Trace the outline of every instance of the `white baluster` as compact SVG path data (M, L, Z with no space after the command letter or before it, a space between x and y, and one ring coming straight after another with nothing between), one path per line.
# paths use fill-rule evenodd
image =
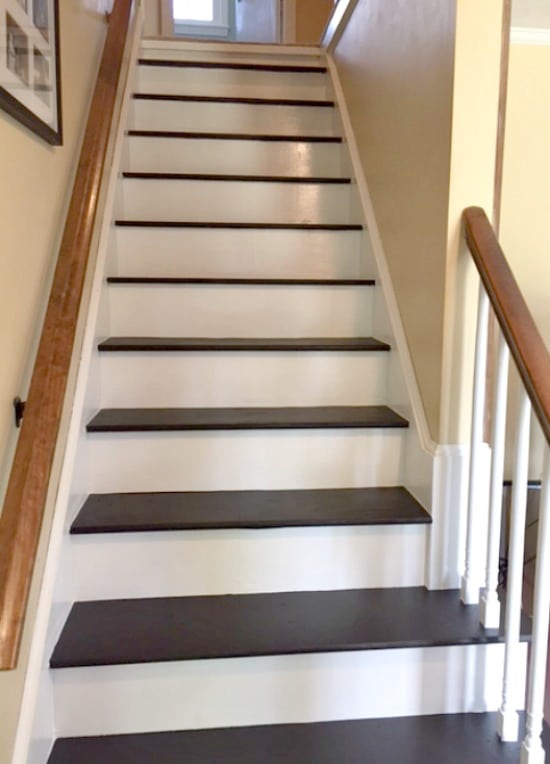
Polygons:
M545 764L545 755L540 736L542 731L544 706L550 599L550 449L546 448L543 473L539 520L534 595L534 608L532 628L531 654L527 708L527 733L521 749L521 764Z
M501 531L502 505L505 445L509 358L509 350L504 337L500 334L498 349L498 356L496 372L492 435L492 450L489 523L487 557L486 586L482 594L480 602L480 620L484 627L490 629L498 629L500 620L500 605L497 592L498 582L500 541Z
M480 490L481 460L481 448L483 440L488 331L489 315L489 299L482 284L480 284L476 341L470 458L465 569L461 584L461 599L464 604L476 604L479 600L479 591L481 586L484 566L481 559L481 549L485 550L485 542L480 533L483 528L483 520L486 515L486 508L482 506L483 494Z
M508 567L506 595L505 638L505 654L502 704L498 716L498 732L503 741L517 741L519 732L519 716L517 710L518 695L517 678L521 659L519 654L520 642L521 599L522 591L525 529L529 455L529 439L531 406L523 385L520 390L518 412L515 460L512 493L510 535L508 550Z

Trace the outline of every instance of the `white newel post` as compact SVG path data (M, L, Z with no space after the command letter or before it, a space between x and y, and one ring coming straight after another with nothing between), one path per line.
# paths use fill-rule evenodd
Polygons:
M487 514L487 508L482 505L485 499L485 493L480 490L484 460L482 456L485 403L485 395L489 314L489 299L482 284L480 284L476 339L470 458L465 569L461 586L461 599L464 604L477 604L479 600L479 592L482 585L484 566L483 559L487 541L482 537L480 531L484 526L484 518Z
M526 510L527 500L531 404L522 385L519 398L515 460L512 492L510 534L508 553L508 568L506 594L505 637L505 654L502 704L498 716L498 733L503 741L517 741L519 732L519 715L517 710L518 694L517 682L518 668L521 664L519 656L521 609Z
M480 619L483 626L489 629L498 629L500 621L500 605L497 592L498 584L500 540L501 534L502 505L505 449L508 383L509 360L510 354L504 337L501 332L499 338L494 401L492 435L492 450L488 539L487 556L486 583L480 602Z
M542 731L544 706L550 601L550 450L546 447L543 472L538 534L534 597L534 608L532 628L531 653L527 707L527 733L521 749L521 764L545 764L545 755L540 736Z

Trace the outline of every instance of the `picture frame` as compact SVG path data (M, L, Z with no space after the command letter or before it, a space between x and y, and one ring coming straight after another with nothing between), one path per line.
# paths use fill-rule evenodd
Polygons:
M62 144L62 130L58 0L0 0L0 108L9 114L49 144L58 146Z

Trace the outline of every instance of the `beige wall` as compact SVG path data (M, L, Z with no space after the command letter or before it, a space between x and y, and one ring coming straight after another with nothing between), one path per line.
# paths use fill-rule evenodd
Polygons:
M90 3L85 0L61 1L60 6L61 49L64 145L54 149L38 138L0 111L0 207L2 224L0 228L0 356L3 362L0 377L0 466L5 475L6 460L14 439L11 402L16 394L25 394L33 354L35 350L64 215L68 201L91 90L94 81L106 27L103 15L89 10ZM18 671L0 673L0 764L11 762L12 739L18 711L25 665L25 647Z
M333 8L333 0L295 0L296 10L295 33L296 31L296 43L305 44L319 44L321 37Z
M550 347L550 228L549 223L550 199L550 46L512 45L510 60L501 224L501 241L512 268L546 342Z
M334 53L342 80L393 283L432 437L440 443L463 442L468 439L472 366L472 334L476 300L471 260L462 246L461 218L464 207L477 204L492 212L497 125L501 38L502 0L417 0L360 0Z
M341 77L384 245L432 436L438 440L447 241L447 216L450 164L455 15L455 0L359 0L357 7L335 51L335 58Z

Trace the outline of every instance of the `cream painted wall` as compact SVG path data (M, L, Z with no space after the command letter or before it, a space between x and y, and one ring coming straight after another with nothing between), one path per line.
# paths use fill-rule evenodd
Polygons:
M548 223L550 204L550 46L512 45L510 57L502 206L501 239L504 250L546 343L550 346L550 231Z
M501 243L514 274L546 344L550 348L550 231L548 225L548 213L550 209L550 146L548 142L550 131L550 45L512 45L510 53L501 218ZM541 477L544 446L538 428L534 428L531 445L530 478L537 479ZM515 420L515 385L509 419L509 436L511 441ZM513 475L514 452L509 448L507 455L507 476Z
M2 360L0 379L0 466L4 475L15 437L11 399L17 394L25 394L46 302L64 215L68 202L91 91L94 82L106 28L104 16L90 9L94 5L86 0L63 0L60 4L61 54L64 139L63 147L53 148L37 138L4 113L0 111L0 166L2 170L0 185L0 207L2 224L0 228L0 356ZM0 764L11 762L11 753L24 676L27 646L25 642L17 671L0 673Z
M447 241L447 225L450 167L455 19L455 1L451 0L360 0L334 53L344 89L382 237L432 436L438 441L442 367L444 305Z
M442 443L466 442L469 433L472 368L472 335L476 305L475 280L461 234L462 209L476 203L492 214L500 68L502 0L417 0L359 0L334 53L345 91L396 294L432 437Z

